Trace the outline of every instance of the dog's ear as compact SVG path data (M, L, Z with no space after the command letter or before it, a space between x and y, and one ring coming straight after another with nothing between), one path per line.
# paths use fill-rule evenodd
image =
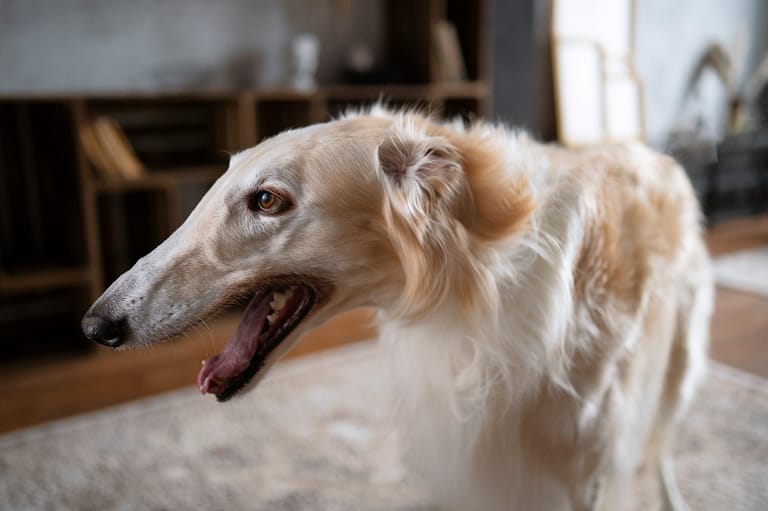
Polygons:
M421 181L436 177L438 172L444 169L450 171L457 163L455 150L445 139L423 135L418 137L405 135L392 130L380 145L378 149L378 154L381 172L396 185L401 186L410 181Z
M505 167L504 153L487 140L466 134L446 138L441 136L415 135L408 136L395 131L379 146L378 155L380 169L389 184L391 198L404 209L412 222L438 218L440 213L447 214L452 221L458 221L477 241L492 242L502 239L517 231L529 216L535 206L531 189L526 177L509 173Z
M443 137L417 133L404 133L400 130L392 130L378 148L378 157L379 167L390 193L390 198L403 213L412 216L435 215L440 209L445 212L458 214L469 198L461 166L461 158L455 147ZM412 218L420 223L428 218Z
M471 209L471 199L462 168L460 155L454 146L445 138L405 129L392 129L378 148L378 166L381 180L385 189L383 214L391 242L404 270L405 284L398 313L412 317L417 316L438 305L444 297L461 254L467 250L460 223Z
M491 146L484 139L464 134L443 134L436 128L431 133L405 125L395 125L378 148L378 169L385 188L383 213L388 233L404 270L405 284L399 312L415 316L437 306L451 289L460 294L467 309L478 310L490 301L490 285L481 270L481 265L474 264L475 251L481 245L492 245L520 229L534 209L533 197L525 179L510 176L505 168L504 151Z

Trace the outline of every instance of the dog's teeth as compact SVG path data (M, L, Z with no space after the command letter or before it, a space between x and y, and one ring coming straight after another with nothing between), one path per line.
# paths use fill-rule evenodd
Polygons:
M277 320L278 314L279 313L275 312L274 313L267 316L268 323L271 325Z
M285 305L288 299L292 294L292 289L290 289L285 292L273 292L273 300L270 305L274 311L278 311L282 309Z

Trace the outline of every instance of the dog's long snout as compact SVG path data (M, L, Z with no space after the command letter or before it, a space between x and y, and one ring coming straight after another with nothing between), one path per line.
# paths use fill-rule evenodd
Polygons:
M125 341L126 323L125 319L121 319L115 320L94 315L86 315L83 319L81 325L83 331L86 337L91 340L100 344L110 347L118 347Z

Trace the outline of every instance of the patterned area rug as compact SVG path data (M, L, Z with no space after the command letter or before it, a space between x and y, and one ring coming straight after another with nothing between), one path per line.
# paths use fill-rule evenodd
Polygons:
M719 285L768 297L768 246L763 246L753 249L736 252L718 257L714 260L715 278Z
M364 343L281 364L256 390L224 406L189 389L10 434L0 437L0 509L113 510L205 509L292 510L432 510L423 484L402 466L396 427L387 419L390 408L382 361L375 343ZM680 487L692 510L768 510L768 381L715 364L679 436L675 455ZM655 491L647 484L641 484L631 507L640 511L657 507Z

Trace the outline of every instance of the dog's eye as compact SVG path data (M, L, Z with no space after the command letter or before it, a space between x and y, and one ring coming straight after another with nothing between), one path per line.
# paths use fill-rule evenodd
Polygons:
M251 211L257 211L269 214L275 214L281 212L285 207L286 201L274 193L266 190L259 190L249 196L248 202L248 206Z

